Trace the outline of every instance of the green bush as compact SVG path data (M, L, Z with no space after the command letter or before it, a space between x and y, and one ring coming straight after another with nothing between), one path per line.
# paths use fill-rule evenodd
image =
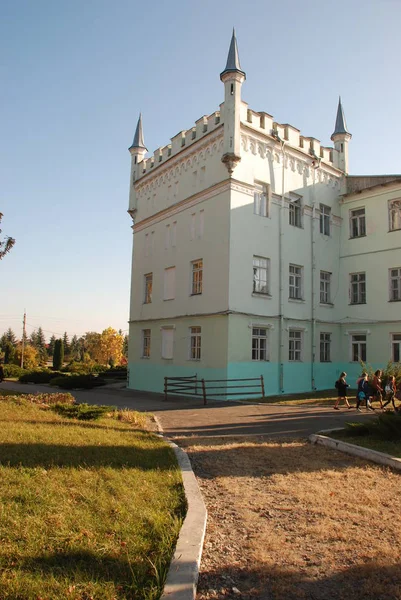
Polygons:
M63 417L74 418L81 420L97 420L106 414L115 410L115 407L94 405L82 404L67 405L63 403L60 403L53 406L52 410Z
M91 362L84 362L72 361L66 366L60 370L64 373L71 373L76 374L83 375L102 372L104 370L104 366Z
M101 372L101 377L105 378L126 379L127 375L127 368L128 367L125 366L121 367L114 367L107 370Z
M19 377L19 381L23 383L48 384L53 379L60 376L61 374L60 372L48 370L31 370L33 371L26 372Z
M4 375L7 379L7 377L18 378L22 376L23 374L27 373L27 371L16 365L12 364L5 364L4 366L3 364Z
M102 378L94 376L91 374L87 375L74 375L57 377L51 380L50 384L53 386L57 386L66 389L74 389L79 388L90 389L99 386L104 385L106 382Z
M401 440L401 414L397 413L389 412L381 414L375 419L371 421L363 423L347 423L345 431L346 435L352 436L372 436L382 440Z

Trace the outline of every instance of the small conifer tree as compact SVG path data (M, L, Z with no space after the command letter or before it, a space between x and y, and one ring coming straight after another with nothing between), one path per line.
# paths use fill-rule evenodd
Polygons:
M54 346L53 361L53 367L55 370L59 370L62 368L64 359L64 347L63 340L58 338L55 342Z

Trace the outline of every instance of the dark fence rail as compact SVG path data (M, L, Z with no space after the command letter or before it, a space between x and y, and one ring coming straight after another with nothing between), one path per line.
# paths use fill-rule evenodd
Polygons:
M264 379L262 375L256 378L234 379L214 379L212 380L198 379L197 375L185 377L164 377L164 400L168 400L168 395L182 395L187 396L202 397L205 405L207 404L207 399L224 396L248 396L252 395L265 396Z

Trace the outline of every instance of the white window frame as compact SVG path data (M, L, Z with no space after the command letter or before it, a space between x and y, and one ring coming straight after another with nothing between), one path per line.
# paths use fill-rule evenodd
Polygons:
M201 295L203 292L203 259L198 259L191 262L191 295Z
M152 272L144 275L144 298L143 302L144 304L148 304L152 303L153 278L153 274Z
M269 217L270 202L269 201L270 190L270 186L267 184L256 182L254 184L254 202L253 209L255 215L263 217Z
M366 211L364 206L359 208L350 210L349 218L350 234L350 238L353 239L366 236Z
M294 227L301 228L303 227L302 220L302 200L300 197L294 198L296 197L290 198L289 211L289 224Z
M303 345L304 331L299 329L294 328L288 330L288 350L289 362L302 362L303 358Z
M331 332L320 332L320 362L324 363L331 362Z
M161 358L167 360L172 360L174 356L174 334L175 328L171 326L172 327L161 327Z
M366 362L367 358L367 337L366 333L355 333L350 334L350 362L358 363L361 361ZM362 350L364 346L364 351Z
M151 329L143 329L142 332L142 358L144 358L149 359L151 355Z
M291 264L289 266L289 299L294 300L303 300L303 267L299 265Z
M357 273L350 273L350 291L349 289L350 297L350 305L366 304L367 300L366 277L366 272L359 272Z
M252 326L252 337L251 354L252 360L257 362L262 361L269 361L269 355L268 332L268 327L258 326Z
M328 205L320 204L320 220L319 218L320 226L320 233L327 236L331 236L331 209Z
M389 268L389 301L394 302L401 301L401 268Z
M264 257L253 255L253 282L252 293L260 295L269 295L269 291L270 259Z
M331 304L331 283L332 273L324 271L320 271L320 304Z
M175 294L176 274L176 270L175 266L165 268L164 273L164 293L163 300L171 300L175 299Z
M401 198L389 200L388 204L389 220L389 231L395 231L401 229Z
M401 332L399 333L392 333L391 336L391 358L392 362L401 362Z
M189 360L197 361L201 360L202 336L202 331L200 326L193 326L189 328Z

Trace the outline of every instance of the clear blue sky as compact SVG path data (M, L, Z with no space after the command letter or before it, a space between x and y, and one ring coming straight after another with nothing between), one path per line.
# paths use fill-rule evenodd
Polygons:
M3 233L17 238L13 251L0 262L0 333L10 326L20 335L23 310L27 310L28 333L41 324L48 336L66 331L71 335L110 327L128 329L132 232L127 212L130 159L127 149L131 143L139 111L143 114L145 142L151 153L181 130L192 127L196 119L217 109L223 100L223 87L218 77L225 65L233 24L236 28L242 67L247 75L242 97L253 109L268 112L279 122L287 122L329 146L340 93L349 129L353 135L350 145L350 174L400 173L401 86L399 78L401 5L400 0L354 0L330 2L284 0L280 2L227 0L195 2L182 0L140 2L127 0L1 0L0 11L1 132L0 137L0 212L4 212Z

